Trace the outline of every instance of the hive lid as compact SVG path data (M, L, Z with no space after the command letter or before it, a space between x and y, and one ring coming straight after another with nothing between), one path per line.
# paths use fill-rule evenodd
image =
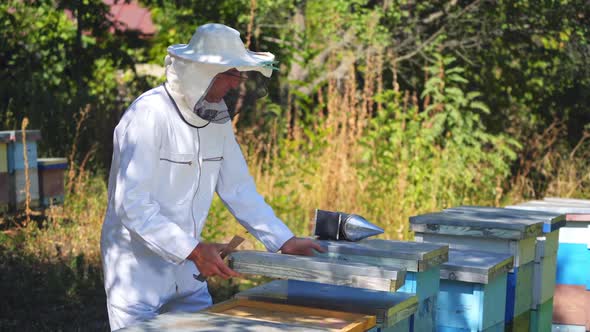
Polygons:
M22 132L19 130L13 130L9 131L0 131L0 142L4 142L5 143L19 141L19 143L22 139ZM36 141L41 139L41 135L40 130L26 130L26 139L29 141Z

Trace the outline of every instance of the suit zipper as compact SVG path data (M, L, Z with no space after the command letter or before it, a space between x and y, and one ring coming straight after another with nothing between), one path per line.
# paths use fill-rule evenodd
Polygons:
M223 156L219 157L207 158L203 159L203 161L221 161L223 160Z
M191 164L192 166L192 161L177 161L165 158L160 158L160 160L168 161L169 162L179 164L185 164L190 166Z

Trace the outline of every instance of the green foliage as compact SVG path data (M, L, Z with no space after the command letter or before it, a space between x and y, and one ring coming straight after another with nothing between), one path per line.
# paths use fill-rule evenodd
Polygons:
M111 131L118 118L129 102L129 96L121 96L120 91L135 95L146 88L145 79L135 76L125 79L120 76L120 71L131 67L143 58L142 54L134 49L145 46L137 34L132 32L116 34L109 33L113 23L107 20L108 6L102 1L23 1L11 0L0 4L0 85L0 125L5 129L17 129L23 117L28 117L31 123L29 128L41 129L43 138L40 145L42 155L65 156L73 144L78 144L78 151L82 151L80 158L95 145L100 157L110 155ZM76 123L72 119L89 104L92 112L78 142L73 142ZM110 156L96 159L94 165L101 168L111 160Z
M480 113L489 113L488 107L480 101L480 94L476 92L464 92L467 81L462 75L464 69L458 66L454 58L434 54L437 63L427 68L431 76L426 83L421 97L430 99L431 103L422 110L416 105L404 107L399 93L388 91L378 98L385 103L385 108L371 121L371 127L363 141L365 148L363 158L365 163L362 173L374 192L380 193L373 199L389 201L373 205L380 208L394 202L402 207L417 206L424 210L433 210L455 205L472 203L495 205L498 192L497 183L505 180L510 174L510 163L516 156L514 151L518 146L516 141L502 134L494 135L487 133L480 117Z

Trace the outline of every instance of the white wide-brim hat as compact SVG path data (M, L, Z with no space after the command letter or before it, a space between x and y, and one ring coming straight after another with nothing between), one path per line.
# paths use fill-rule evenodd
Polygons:
M178 44L167 47L169 55L188 61L230 68L235 68L240 71L247 71L254 70L260 72L266 77L270 77L275 63L273 54L268 52L255 52L247 50L240 38L240 33L236 30L222 24L210 23L198 27L188 44Z

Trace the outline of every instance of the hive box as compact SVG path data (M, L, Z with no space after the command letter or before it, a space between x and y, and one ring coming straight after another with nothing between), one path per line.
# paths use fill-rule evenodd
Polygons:
M320 244L328 251L324 255L347 261L363 262L383 266L399 266L407 271L404 285L396 291L416 294L419 302L419 307L412 326L414 331L434 331L436 327L436 316L435 312L436 298L439 290L440 278L440 265L448 260L448 246L444 245L406 241L398 241L375 239L368 239L354 243L343 241L320 241Z
M64 199L64 172L67 167L67 162L66 158L38 158L39 190L39 195L42 206L46 207L57 204L63 203Z
M387 292L317 283L292 280L276 280L236 294L235 298L273 303L294 305L315 308L371 315L376 317L377 328L381 331L409 331L412 319L418 307L417 295L399 292Z
M31 198L31 206L37 206L39 199L39 188L37 174L37 141L41 138L40 131L36 130L25 130L26 140L26 159L21 131L0 131L0 174L6 174L8 180L0 178L0 206L3 206L3 196L8 195L8 205L14 209L24 207L26 196L25 188L27 172L28 173L30 186L29 191Z
M449 261L441 265L441 280L436 311L437 331L503 331L504 327L507 280L507 274L513 264L513 257L505 254L499 254L470 250L464 250L450 249L449 254Z
M505 312L505 321L508 325L518 318L518 324L528 324L532 300L533 275L536 238L543 235L544 219L536 217L528 217L521 214L511 213L504 213L500 215L478 211L472 211L468 213L461 211L446 211L410 217L410 222L416 241L433 243L448 244L453 249L477 250L510 255L514 257L514 267L507 277L507 288Z
M557 263L555 279L556 284L553 301L553 322L559 325L556 330L561 331L574 330L585 324L590 331L590 315L590 305L586 295L590 288L590 200L551 198L546 198L542 201L531 201L509 207L523 210L542 211L565 214L565 225L559 229L557 256ZM549 244L552 251L554 246ZM581 291L586 289L586 293Z

